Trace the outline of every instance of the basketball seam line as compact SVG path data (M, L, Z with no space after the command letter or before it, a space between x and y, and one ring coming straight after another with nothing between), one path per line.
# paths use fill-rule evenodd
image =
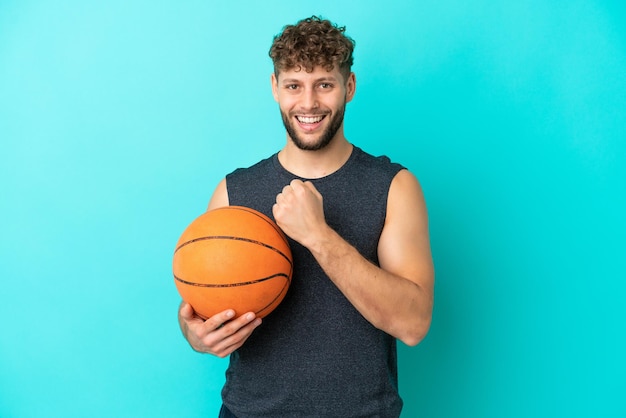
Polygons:
M283 252L276 248L260 241L255 240L241 237L229 236L207 236L205 237L199 237L185 242L176 248L174 252L175 253L184 246L200 241L214 239L227 239L247 242L259 245L272 250L279 254L288 261L291 266L292 262L289 257L284 254Z
M230 208L247 212L261 219L270 225L281 237L286 244L289 245L288 241L283 231L273 222L265 217L265 215L253 209L243 206L228 206L224 208Z
M276 301L284 297L285 294L288 289L290 284L290 280L288 279L286 283L285 283L280 291L270 302L266 304L266 306L257 311L256 314L262 314L268 309L272 306L273 306Z
M202 283L190 282L180 278L175 275L174 276L175 279L180 282L188 285L200 287L223 288L232 287L236 287L250 285L259 283L278 277L285 277L289 283L290 280L288 275L284 273L277 273L270 276L254 280L244 282L236 283Z

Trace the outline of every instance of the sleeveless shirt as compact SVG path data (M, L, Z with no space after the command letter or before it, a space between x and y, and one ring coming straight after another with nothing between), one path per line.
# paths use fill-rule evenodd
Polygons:
M290 287L283 301L263 322L240 348L231 354L222 396L225 405L239 418L252 417L398 417L403 406L398 391L396 339L376 328L361 315L326 275L308 249L289 238L293 255L294 271ZM385 222L387 198L392 178L405 167L393 163L386 157L375 157L354 146L348 161L338 170L328 176L316 179L302 179L283 168L276 154L246 169L238 169L226 176L229 204L251 207L273 219L272 208L277 194L295 178L312 182L323 197L325 221L368 260L378 265L377 246Z

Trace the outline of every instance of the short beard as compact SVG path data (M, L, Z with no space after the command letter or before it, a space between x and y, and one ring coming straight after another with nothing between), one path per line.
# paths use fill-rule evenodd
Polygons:
M314 143L307 143L298 136L295 129L292 124L291 120L285 113L281 111L282 120L286 130L293 143L301 150L310 151L317 151L322 149L329 145L342 125L344 117L346 104L345 103L338 113L334 115L328 127L321 135L318 141Z

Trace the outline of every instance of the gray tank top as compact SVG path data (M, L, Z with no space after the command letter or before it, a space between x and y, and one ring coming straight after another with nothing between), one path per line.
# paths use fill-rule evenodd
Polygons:
M325 274L309 251L290 238L294 261L294 273L291 286L285 298L275 311L269 314L241 348L231 354L222 395L224 403L237 417L399 417L403 404L398 393L396 339L371 325L352 305ZM324 210L327 223L371 262L378 264L377 247L385 219L388 192L392 179L404 167L393 163L386 157L373 157L355 146L349 160L337 171L326 177L311 180L324 199ZM282 168L276 154L247 169L239 169L226 176L229 204L252 207L272 218L272 208L277 194L297 176Z

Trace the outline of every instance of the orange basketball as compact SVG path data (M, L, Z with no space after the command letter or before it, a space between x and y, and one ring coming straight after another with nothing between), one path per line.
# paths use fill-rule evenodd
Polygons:
M176 286L182 298L192 306L198 315L206 319L226 309L234 309L237 316L252 311L259 317L264 317L276 308L283 299L291 282L293 268L291 251L285 235L272 220L263 214L250 208L238 206L229 206L208 211L197 218L185 229L178 242L173 256L173 272Z

